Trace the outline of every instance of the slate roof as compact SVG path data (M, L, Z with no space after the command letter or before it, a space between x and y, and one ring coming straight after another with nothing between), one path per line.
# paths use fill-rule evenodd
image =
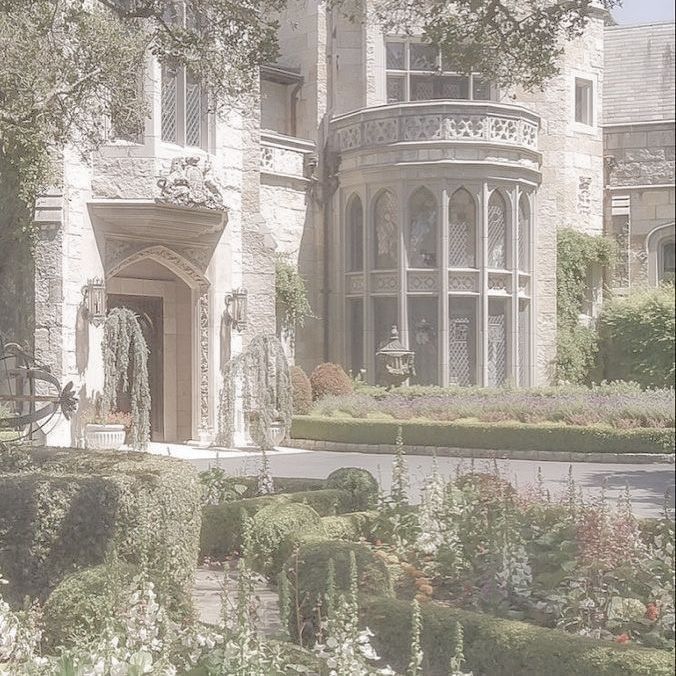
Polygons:
M606 26L604 33L604 59L603 112L604 124L631 123L666 120L672 120L676 117L674 99L674 22L621 26Z

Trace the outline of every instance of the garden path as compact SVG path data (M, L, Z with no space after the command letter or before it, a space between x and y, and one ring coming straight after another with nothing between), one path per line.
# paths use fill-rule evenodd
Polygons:
M670 491L670 508L674 508L674 466L667 464L628 464L572 462L574 479L587 497L598 496L605 481L609 500L617 499L628 484L636 515L645 517L658 516L663 510L665 492ZM312 451L287 448L281 448L268 453L273 476L288 477L324 478L335 469L346 466L361 467L368 470L378 479L384 490L389 490L393 455L346 452ZM232 475L255 475L259 466L260 455L257 451L200 449L180 445L150 444L149 452L187 459L201 470L218 465ZM542 470L545 487L555 497L563 491L571 463L552 461L498 460L497 463L504 477L521 487L534 484L539 466ZM411 495L414 500L418 498L424 479L432 470L433 458L425 456L407 456L411 483ZM438 458L438 464L441 471L451 476L460 468L469 469L471 460L459 458ZM480 471L484 468L492 469L492 460L476 460L475 467Z
M237 573L236 562L226 562L226 567L199 566L196 572L193 599L198 610L200 622L216 625L220 622L221 614L221 604L224 593L232 608L237 601ZM278 635L281 629L277 594L267 582L262 578L255 584L254 593L258 600L258 625L263 634L270 636Z

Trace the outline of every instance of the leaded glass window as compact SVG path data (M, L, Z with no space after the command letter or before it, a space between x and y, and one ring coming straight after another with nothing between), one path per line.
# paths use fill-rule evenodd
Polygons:
M359 271L363 271L363 253L364 249L363 232L363 211L361 199L358 195L354 195L349 200L347 212L347 270L351 272Z
M168 65L162 65L161 92L161 140L171 143L177 143L177 85L178 73L175 67Z
M398 247L399 231L397 214L398 210L393 192L384 191L376 198L374 209L374 269L396 269L398 258Z
M487 268L504 269L507 265L507 208L505 199L498 191L494 191L489 199L488 212L488 255Z
M418 384L429 385L438 383L438 298L429 296L421 297L411 296L408 300L409 346L415 353L415 366L416 374L412 382Z
M363 299L359 298L347 299L347 319L346 326L347 330L346 339L348 351L348 365L353 377L357 377L361 371L365 368L364 357L364 343Z
M488 352L487 356L488 376L488 387L501 387L506 383L507 373L507 336L508 328L507 324L508 318L506 310L506 303L501 299L489 299L488 328Z
M389 104L408 100L412 101L450 99L462 99L489 100L495 97L495 92L488 82L473 74L469 75L456 71L453 65L441 58L439 50L432 45L412 39L396 38L389 38L385 40L387 79L387 99Z
M529 372L530 356L529 352L530 338L530 303L525 300L519 300L518 325L518 385L526 388L529 384Z
M468 386L476 384L477 362L476 356L477 340L476 298L451 296L449 301L449 318L448 369L450 385Z
M438 214L436 200L430 191L425 188L419 188L411 197L409 203L409 212L410 218L409 223L408 244L409 266L416 268L435 268L437 264L437 230Z
M373 327L374 349L377 350L390 340L392 327L398 325L398 305L397 298L393 297L387 297L377 296L373 298Z
M471 194L466 189L461 188L452 195L449 206L449 259L448 263L450 267L476 267L476 239L477 213L475 201Z
M203 115L202 105L203 101L203 97L202 88L198 80L187 70L186 75L185 108L185 122L186 128L185 133L186 141L186 145L197 146L201 146L201 135Z
M521 195L519 202L518 217L518 269L525 272L530 271L530 243L531 221L530 203L527 195Z

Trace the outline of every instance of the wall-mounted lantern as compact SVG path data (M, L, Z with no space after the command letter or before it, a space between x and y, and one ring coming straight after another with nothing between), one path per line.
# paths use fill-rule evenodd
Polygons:
M391 332L389 341L384 344L376 353L376 360L378 383L390 387L401 385L409 378L415 375L414 361L415 355L414 351L409 350L400 342L397 327L393 326Z
M225 295L225 311L228 320L234 328L240 332L246 328L247 322L247 291L241 288Z
M100 278L94 278L89 280L82 290L83 295L84 311L85 318L93 325L97 327L102 325L106 317L106 290L104 280Z

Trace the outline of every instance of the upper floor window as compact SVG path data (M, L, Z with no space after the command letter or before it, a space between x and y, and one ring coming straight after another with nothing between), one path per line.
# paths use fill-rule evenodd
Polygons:
M466 76L453 70L452 64L446 63L437 47L422 42L405 39L387 38L386 43L387 96L388 103L444 99L491 100L493 94L491 85L477 75Z
M594 106L593 103L593 82L582 78L575 78L575 122L591 126L593 125Z
M161 85L161 139L170 143L207 148L208 126L208 107L206 93L197 77L187 68L165 62L162 66ZM168 23L175 23L195 30L198 22L194 15L187 11L186 5L180 0L169 5L165 18Z

